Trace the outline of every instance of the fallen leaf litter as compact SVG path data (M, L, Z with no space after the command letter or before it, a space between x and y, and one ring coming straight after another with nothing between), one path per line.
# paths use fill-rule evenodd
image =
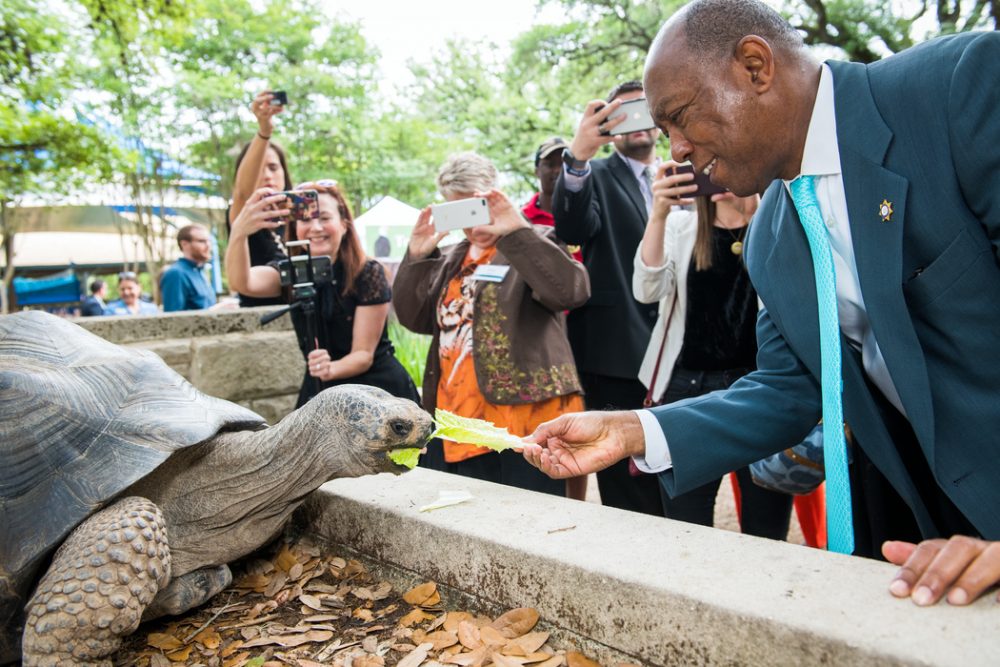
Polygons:
M272 558L253 557L235 566L233 584L206 605L178 618L162 619L145 624L126 640L113 661L119 667L175 667L179 665L202 665L206 667L314 667L330 665L337 667L434 667L454 665L461 667L600 667L598 663L575 651L554 648L547 632L535 631L540 615L532 608L513 609L495 618L469 612L444 609L435 582L426 582L400 595L389 583L375 580L360 562L324 554L318 546L302 541L276 546Z

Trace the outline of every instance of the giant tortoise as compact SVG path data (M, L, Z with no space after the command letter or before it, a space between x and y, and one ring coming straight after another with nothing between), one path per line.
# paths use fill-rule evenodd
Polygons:
M388 449L423 446L432 430L432 419L415 404L371 387L349 385L328 389L270 429L258 415L235 404L202 394L150 352L113 345L60 318L36 311L0 317L0 644L0 664L23 658L25 665L110 664L109 657L142 620L182 612L200 604L231 582L228 563L271 541L308 494L329 479L406 470L386 457Z

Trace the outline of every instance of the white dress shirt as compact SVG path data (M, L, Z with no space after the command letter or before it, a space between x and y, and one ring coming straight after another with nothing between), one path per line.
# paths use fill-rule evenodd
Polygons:
M860 349L866 374L892 404L905 416L904 409L876 340L866 312L855 261L836 132L833 77L829 67L825 63L821 67L821 77L805 143L800 175L816 175L816 193L827 228L834 261L840 329L854 349ZM659 472L672 466L668 445L663 432L654 416L648 411L639 409L638 414L644 430L646 447L644 457L634 457L637 467L644 472ZM790 181L783 181L787 190Z

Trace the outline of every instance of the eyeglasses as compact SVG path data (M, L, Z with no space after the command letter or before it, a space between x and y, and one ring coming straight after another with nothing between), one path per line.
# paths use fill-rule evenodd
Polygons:
M294 190L303 190L317 187L326 188L338 188L338 181L331 179L320 180L302 183L295 187Z
M135 272L127 271L118 273L118 280L136 280L137 276Z

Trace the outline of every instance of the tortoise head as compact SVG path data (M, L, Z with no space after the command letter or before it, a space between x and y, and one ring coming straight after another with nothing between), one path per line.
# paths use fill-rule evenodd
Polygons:
M404 448L423 448L434 430L432 418L419 406L410 400L398 398L381 389L365 385L341 385L323 391L300 410L312 412L309 422L309 430L322 429L334 437L342 465L340 476L352 477L383 472L399 474L409 469L392 462L387 455L390 450Z

